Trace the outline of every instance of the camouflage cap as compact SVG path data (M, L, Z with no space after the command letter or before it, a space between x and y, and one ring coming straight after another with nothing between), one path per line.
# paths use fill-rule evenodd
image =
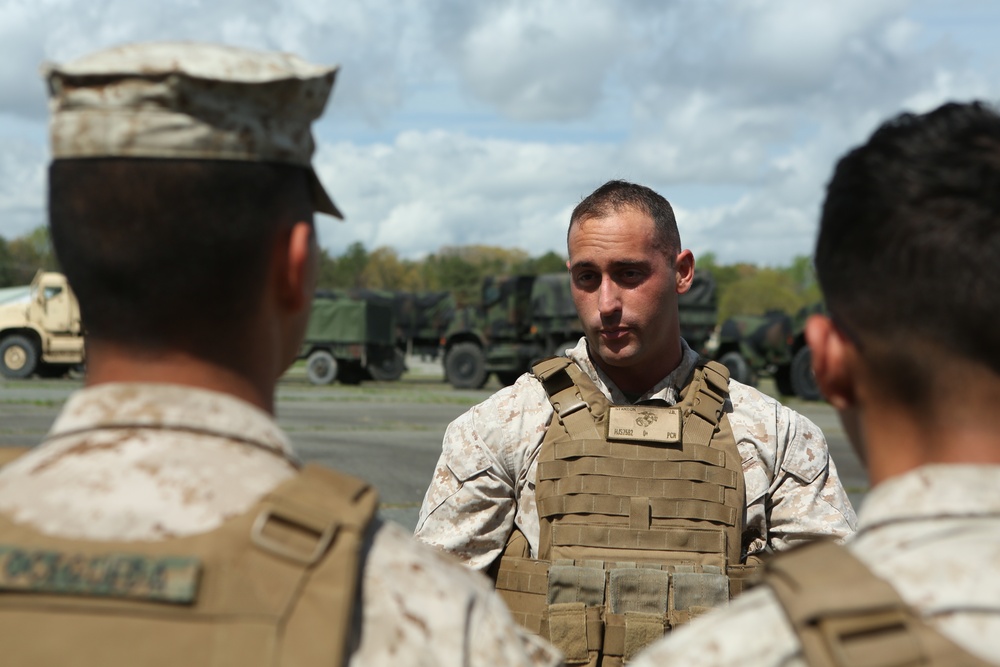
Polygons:
M106 157L229 160L285 163L307 167L312 179L315 210L342 218L310 164L315 145L309 125L322 114L339 68L314 65L289 54L259 52L226 46L188 42L160 42L126 45L97 52L66 64L42 66L50 91L52 157L59 159Z

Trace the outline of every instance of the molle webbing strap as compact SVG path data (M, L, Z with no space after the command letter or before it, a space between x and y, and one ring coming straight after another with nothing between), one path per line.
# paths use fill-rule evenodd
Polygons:
M674 528L659 530L648 530L590 525L558 524L552 527L552 546L564 546L601 547L663 552L674 551L700 553L725 553L725 534L720 530L690 529Z
M631 516L635 514L634 503L637 497L621 496L603 496L577 495L547 497L537 505L540 518L568 514L595 514L609 516ZM731 525L735 525L737 518L735 509L721 504L704 502L696 500L676 500L665 498L648 498L648 504L650 519L671 519L675 518L705 520Z
M652 447L633 442L613 442L586 440L553 443L554 459L563 460L576 457L585 457L606 458L618 460L649 460L650 454L656 454L672 461L696 461L719 467L725 468L725 451L701 445L686 446L682 449L665 448L661 445Z
M776 594L800 640L806 660L812 667L985 667L990 664L972 655L923 621L887 582L878 577L847 549L829 541L821 541L786 553L767 562L764 580Z
M581 476L570 478L554 479L554 490L556 495L593 494L632 497L690 498L714 502L724 502L726 489L733 486L725 483L728 479L723 476L721 484L705 479L698 481L692 481L692 476L683 476L679 479L638 479L616 478L604 476ZM544 498L538 501L540 505L548 499Z
M644 482L650 480L684 480L709 483L734 489L738 483L738 474L731 470L708 467L695 462L651 461L618 461L610 459L583 458L579 460L540 461L537 467L537 480L560 480L571 476L584 476L588 475L614 477L621 479L630 478L638 482Z

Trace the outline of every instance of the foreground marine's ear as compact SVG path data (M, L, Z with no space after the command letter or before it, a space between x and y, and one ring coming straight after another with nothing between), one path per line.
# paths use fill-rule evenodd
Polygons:
M856 351L852 342L836 326L831 319L823 315L813 315L808 318L805 328L806 341L811 350L812 365L817 384L823 395L833 407L842 410L856 404L855 371Z
M314 225L309 222L301 221L293 224L282 232L278 246L277 270L275 277L278 297L282 306L289 311L296 312L310 306L315 284L317 260Z
M689 250L684 249L674 259L674 266L676 278L676 290L678 294L686 293L690 288L693 281L695 270L695 259L693 253Z

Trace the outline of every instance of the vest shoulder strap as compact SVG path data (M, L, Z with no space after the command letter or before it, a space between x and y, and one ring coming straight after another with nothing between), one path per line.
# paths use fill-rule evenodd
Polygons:
M554 410L553 420L558 420L574 439L602 439L604 436L598 425L607 411L608 401L585 373L569 358L556 356L543 360L533 366L532 373L541 383Z
M254 525L251 539L257 547L298 563L308 571L308 584L287 620L282 645L282 664L311 664L318 655L343 656L345 665L353 618L360 618L353 610L359 587L362 549L366 532L376 513L378 495L366 481L318 465L305 465L300 474L276 488L266 498ZM303 533L313 535L313 540L302 540ZM291 525L298 529L283 532L283 528ZM318 607L323 609L323 613L316 613Z
M728 387L729 377L728 369L717 362L708 361L699 364L695 367L691 379L683 390L680 403L686 415L684 423L685 438L691 442L707 446L712 439L721 421L729 393Z
M766 565L764 581L775 593L800 640L807 663L814 667L872 667L945 666L984 667L990 664L969 653L922 620L889 583L878 577L847 549L831 541L821 541L793 550L772 560Z

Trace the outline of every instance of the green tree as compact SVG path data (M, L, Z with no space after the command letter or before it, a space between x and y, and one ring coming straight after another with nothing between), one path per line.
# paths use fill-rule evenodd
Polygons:
M755 315L764 313L770 310L781 310L793 314L802 304L793 282L785 271L771 268L757 269L755 266L753 271L728 286L720 296L719 305L719 320L722 321L734 315Z
M530 258L515 267L513 273L537 275L562 272L566 270L566 258L553 251L550 251L536 258Z
M6 243L6 257L0 257L6 267L3 272L6 276L9 285L26 285L30 282L38 270L59 270L58 264L52 251L48 228L44 226L40 226L28 233Z
M418 266L415 262L400 259L395 250L388 247L380 247L368 255L367 261L362 272L362 281L367 287L381 289L389 289L409 291L419 291L422 286L421 276Z
M425 261L423 274L427 288L433 290L448 290L454 292L456 302L461 306L479 303L479 291L482 278L484 274L480 267L466 260L457 253L443 252L438 254L429 256Z
M367 287L364 281L364 272L369 260L369 253L361 242L353 242L345 251L343 255L332 259L324 249L320 257L320 268L318 286L322 288L356 288Z
M7 241L0 236L0 288L5 287L13 286L17 284L16 279L16 273L10 253Z
M814 266L811 257L799 255L794 258L791 266L785 270L801 300L803 305L809 305L822 300L822 294L816 276Z

